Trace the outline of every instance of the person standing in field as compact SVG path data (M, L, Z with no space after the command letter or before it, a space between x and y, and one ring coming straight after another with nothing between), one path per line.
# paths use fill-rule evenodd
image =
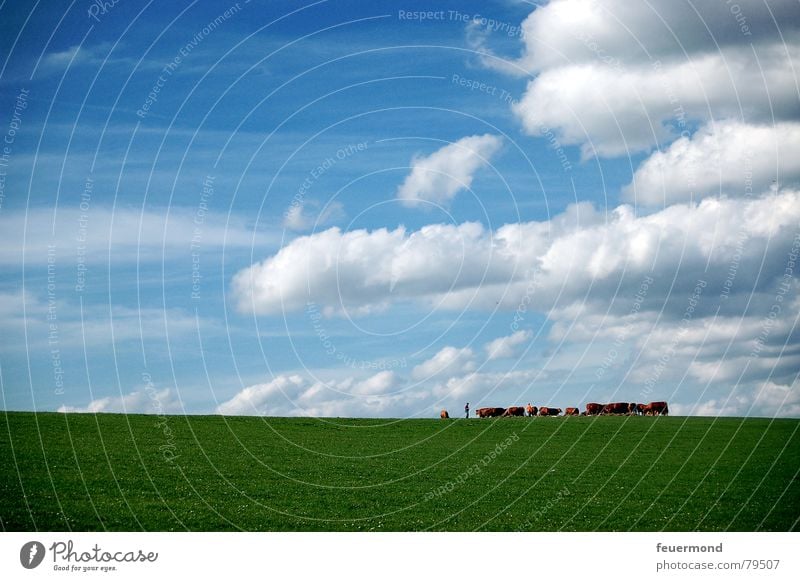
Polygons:
M469 403L468 401L465 405L464 409L465 413L465 418L468 419L469 419Z

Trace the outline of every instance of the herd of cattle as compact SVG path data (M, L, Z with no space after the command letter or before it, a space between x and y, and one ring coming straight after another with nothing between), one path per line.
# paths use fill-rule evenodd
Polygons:
M586 408L582 413L578 407L569 407L564 410L560 408L532 406L529 402L526 407L514 406L506 408L488 407L476 409L475 414L478 418L495 417L526 416L530 417L541 416L560 416L563 410L564 416L628 415L659 416L669 414L668 402L660 401L646 404L622 402L606 404L594 403L587 403ZM441 410L441 419L450 418L447 410Z

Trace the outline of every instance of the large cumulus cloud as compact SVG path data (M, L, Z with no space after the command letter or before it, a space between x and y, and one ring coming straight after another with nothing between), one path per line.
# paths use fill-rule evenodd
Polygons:
M235 274L232 285L233 296L240 311L267 315L301 310L307 302L315 302L329 314L346 311L357 313L385 307L397 302L416 301L448 309L481 308L515 309L526 297L532 308L545 312L572 304L604 300L649 274L659 280L659 290L650 292L648 303L669 298L672 294L690 290L696 278L701 276L721 288L729 274L731 262L736 261L737 274L731 295L754 293L779 274L782 254L789 248L800 224L800 192L785 191L752 199L707 199L697 204L674 205L657 212L639 217L630 206L620 206L606 216L585 202L548 221L509 224L492 231L475 222L458 225L429 225L411 233L402 228L343 232L335 228L293 240L276 254Z
M658 152L639 169L627 194L648 205L664 204L721 193L740 194L742 180L730 177L728 169L742 163L746 137L753 136L751 161L760 187L772 180L790 183L798 178L794 160L800 158L796 123L800 117L800 5L786 0L766 5L759 0L696 3L666 0L636 4L619 0L554 0L537 8L525 19L522 53L518 59L483 58L484 64L530 77L527 88L513 108L525 131L534 136L553 130L562 144L579 146L584 158L595 156L619 157L668 146L666 152ZM697 180L687 179L687 167L696 164ZM660 179L672 163L677 165L673 177ZM482 45L475 47L491 55L491 50ZM698 125L704 128L694 136Z
M524 53L516 64L534 76L515 110L527 130L536 135L543 125L559 130L561 142L581 145L584 155L619 155L648 149L689 128L688 121L731 117L750 122L798 117L798 89L795 76L786 71L796 71L800 62L800 43L798 33L800 10L795 2L778 2L767 11L762 2L739 2L748 30L725 3L703 3L699 7L687 2L658 1L633 5L619 0L555 0L533 11L523 24L525 44Z

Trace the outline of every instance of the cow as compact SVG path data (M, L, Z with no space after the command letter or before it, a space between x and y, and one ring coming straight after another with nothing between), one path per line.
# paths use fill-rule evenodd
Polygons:
M539 407L539 416L557 416L562 413L562 408Z
M628 415L637 415L637 404L634 402L628 404Z
M667 402L660 401L662 402L651 402L643 407L645 415L653 416L662 415L667 416L669 413L668 405Z
M602 415L622 415L628 413L629 403L614 403L606 404L603 408Z
M579 409L575 407L567 407L565 411L565 416L579 416L580 414Z
M532 406L529 402L526 407L526 410L528 417L535 417L538 413L538 409L536 406Z
M488 407L484 408L480 408L475 411L476 415L481 418L490 417L497 417L502 416L505 411L505 408Z
M636 406L638 415L645 415L645 404L639 403L637 403Z
M450 417L448 412L446 409L442 409L440 413L440 418L443 419L449 419L449 417Z
M524 416L525 412L525 408L518 406L512 406L507 408L502 415L503 417L520 416Z
M588 416L597 415L601 414L606 404L592 403L586 403L586 415Z

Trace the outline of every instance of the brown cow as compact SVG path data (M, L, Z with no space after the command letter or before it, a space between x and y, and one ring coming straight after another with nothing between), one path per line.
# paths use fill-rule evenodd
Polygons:
M596 415L600 415L602 412L605 406L604 404L594 403L586 403L586 416Z
M662 401L660 402L651 402L643 407L645 415L653 416L662 415L667 416L669 413L668 405L667 402Z
M579 409L575 407L567 407L565 411L565 416L579 416L580 414Z
M630 404L622 402L623 403L614 403L606 404L603 408L601 413L604 415L620 415L627 414L629 405Z
M538 413L538 409L536 406L532 406L529 402L526 407L526 410L528 417L533 417L537 415Z
M448 412L446 409L442 409L440 413L440 418L443 419L449 419L449 417L450 417Z
M520 416L524 416L525 412L525 408L518 406L512 406L507 408L502 415L503 417Z
M636 406L638 415L645 415L645 404L639 403L637 403Z
M557 416L562 413L562 408L539 407L539 416Z
M484 408L480 408L475 411L476 415L481 418L490 417L497 417L502 416L505 411L505 408L488 407Z

